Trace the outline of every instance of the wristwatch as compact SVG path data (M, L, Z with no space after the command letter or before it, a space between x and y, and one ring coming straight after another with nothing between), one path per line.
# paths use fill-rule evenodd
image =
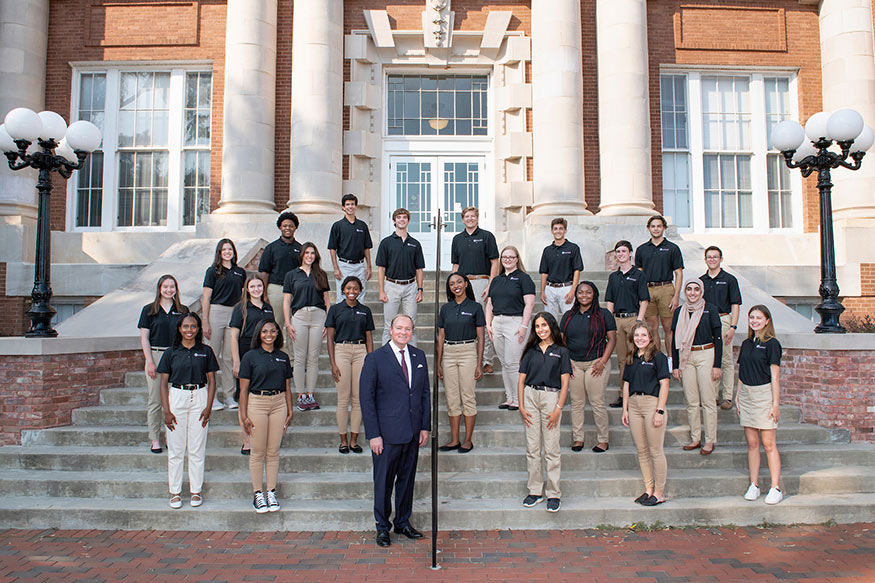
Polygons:
M423 291L423 287L418 287L417 290L419 291Z
M732 325L729 327L735 330L737 330L737 325Z
M663 409L657 409L656 412L657 413L664 416L665 412Z

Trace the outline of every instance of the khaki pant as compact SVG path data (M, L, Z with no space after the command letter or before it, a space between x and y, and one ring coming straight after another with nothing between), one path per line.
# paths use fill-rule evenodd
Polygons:
M728 343L724 342L721 365L722 375L716 390L717 398L732 400L734 390L735 362L732 342ZM720 316L722 327L721 334L724 335L730 330L731 320L731 316L727 314Z
M288 335L288 331L284 325L283 318L284 318L283 309L283 286L278 284L268 284L267 291L267 295L270 303L274 311L275 318L283 335L283 346L282 351L288 355L291 362L293 359L293 344Z
M284 422L288 415L288 411L285 392L270 396L250 394L248 398L247 415L254 424L251 433L251 452L249 458L249 467L253 491L262 490L263 478L266 472L266 491L276 489L279 465L279 451L284 433Z
M703 409L705 435L705 443L716 443L717 437L717 417L716 394L717 385L711 378L711 372L714 367L714 348L691 352L682 373L682 381L686 403L686 407L691 438L691 442L700 442L702 431L700 419L699 406Z
M319 371L319 356L322 345L322 336L326 315L325 310L311 306L302 308L294 313L291 320L296 333L296 339L294 343L294 368L293 373L296 391L299 395L303 393L313 393L316 387Z
M337 406L336 417L339 434L344 435L348 432L359 434L362 418L359 397L359 390L360 376L364 360L367 353L366 344L335 344L335 362L341 373L340 381L336 381L337 395Z
M611 370L610 360L605 366L601 375L593 376L593 366L596 360L582 362L572 360L573 373L569 385L569 390L571 401L572 429L573 440L584 442L584 432L585 406L588 397L592 408L597 432L597 443L609 443L609 420L605 402L605 393Z
M464 413L465 416L473 416L477 414L475 395L475 381L474 376L477 363L477 347L476 343L454 345L444 344L442 366L444 386L447 403L448 415L453 418Z
M206 444L209 424L203 428L200 416L208 404L208 388L202 388L191 391L169 387L169 402L170 410L176 418L175 428L167 431L168 469L169 490L172 495L182 492L183 463L186 451L188 451L188 470L191 493L202 493Z
M636 316L635 317L615 318L617 327L617 337L616 350L619 367L619 371L620 379L619 383L620 387L620 392L622 395L623 377L627 358L633 349L633 343L627 338L637 320Z
M547 301L545 307L545 311L553 314L558 323L563 314L570 309L573 304L565 301L565 297L572 289L571 285L560 287L552 287L548 284L545 289L545 294Z
M668 284L659 286L649 287L650 301L644 317L652 317L657 315L661 318L668 318L672 317L672 311L669 307L674 294L674 284Z
M522 316L510 316L498 315L493 318L492 326L495 350L502 367L502 376L508 402L516 403L518 399L519 365L525 344L525 339L520 343L516 334L522 325Z
M560 455L560 435L561 413L559 423L552 429L547 429L547 416L556 409L559 393L539 390L526 386L524 390L524 406L528 412L532 414L532 425L526 428L526 452L528 475L527 487L529 495L542 496L549 498L560 498L560 476L561 472ZM546 460L546 488L542 466L542 460Z
M384 315L384 329L382 339L382 344L386 344L390 339L390 335L389 331L392 319L399 314L404 314L410 316L414 324L414 335L409 343L416 347L416 336L415 327L418 305L416 301L417 288L416 281L405 285L401 285L386 281L384 287L388 300L384 305L383 309Z
M490 281L485 279L474 279L470 280L471 288L474 293L475 299L481 306L485 312L486 305L485 304L486 300L481 296ZM484 340L483 365L488 364L492 366L496 354L493 343L488 334L485 334Z
M233 311L233 307L216 304L210 304L209 322L211 329L211 339L205 339L205 343L211 347L220 365L220 384L217 389L216 399L220 400L220 395L224 394L224 400L228 401L233 398L235 390L235 379L233 375L229 322Z
M156 373L156 378L153 379L146 373L146 382L148 391L147 400L147 422L149 441L156 441L160 439L160 431L163 424L163 411L160 393L160 373ZM152 358L156 366L159 364L160 360L164 353L164 350L157 350L153 347L151 351Z
M353 264L343 261L338 258L338 267L341 273L341 279L337 281L337 293L336 300L338 303L345 299L341 289L342 282L349 276L354 276L360 279L362 286L361 292L356 299L363 301L367 285L366 274L366 263L363 261L357 264Z
M629 426L638 454L639 463L646 489L658 492L664 492L667 474L667 463L663 448L667 422L658 428L654 427L652 422L658 403L658 397L646 395L632 395L629 399Z

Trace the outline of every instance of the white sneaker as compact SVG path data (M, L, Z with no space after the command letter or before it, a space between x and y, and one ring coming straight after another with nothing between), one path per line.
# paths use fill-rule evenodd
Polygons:
M239 408L239 404L238 403L233 397L229 397L226 401L225 405L227 409L231 410L235 410Z
M214 398L211 408L212 411L216 411L223 410L225 407L223 403L218 399L220 398Z
M772 487L769 491L765 499L765 503L772 505L780 503L783 499L783 494L781 490L777 488Z
M747 491L744 495L744 499L750 501L754 501L758 499L761 493L761 492L758 486L754 484L751 484Z
M275 512L281 509L276 496L275 490L270 490L265 493L265 499L268 506L269 512Z

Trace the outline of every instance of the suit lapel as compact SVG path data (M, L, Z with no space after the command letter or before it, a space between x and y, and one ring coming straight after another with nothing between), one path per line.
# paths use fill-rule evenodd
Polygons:
M383 345L389 357L394 364L393 368L401 379L406 384L408 380L405 379L399 358L395 354L395 347L390 343ZM405 348L405 350L409 350L409 348ZM408 358L410 355L408 351ZM412 357L411 362L412 364Z

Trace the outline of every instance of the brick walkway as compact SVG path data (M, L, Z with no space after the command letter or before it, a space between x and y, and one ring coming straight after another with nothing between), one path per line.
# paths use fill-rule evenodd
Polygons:
M555 532L529 531L489 531L442 533L439 538L441 571L430 571L430 540L399 543L394 535L391 549L376 548L370 533L245 533L225 532L0 530L0 582L41 582L166 581L170 582L273 581L409 581L414 580L523 581L633 581L650 583L693 582L826 581L872 583L875 579L875 524L850 525L755 528L672 529L659 531L589 530Z

